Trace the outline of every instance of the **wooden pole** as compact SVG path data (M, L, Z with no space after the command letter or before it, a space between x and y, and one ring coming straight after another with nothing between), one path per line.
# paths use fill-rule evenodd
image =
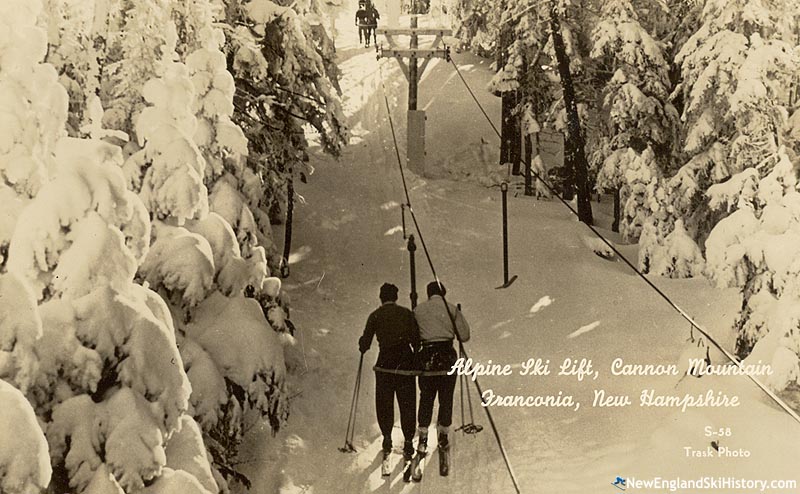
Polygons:
M409 59L409 85L408 110L417 111L418 79L418 69L417 58L412 55ZM418 37L416 33L412 31L410 38L410 48L414 49L418 48ZM412 15L410 19L410 26L412 30L418 27L417 17L414 14L416 13L416 9L412 7Z
M508 231L507 208L507 200L508 184L504 181L501 185L502 201L502 224L503 246L503 257L504 285L509 285L509 273L508 250Z

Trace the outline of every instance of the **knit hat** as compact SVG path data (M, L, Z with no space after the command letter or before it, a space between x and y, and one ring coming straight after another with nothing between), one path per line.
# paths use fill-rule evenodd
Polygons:
M398 298L398 289L395 285L388 283L384 283L380 289L380 300L383 302L392 301L396 301Z

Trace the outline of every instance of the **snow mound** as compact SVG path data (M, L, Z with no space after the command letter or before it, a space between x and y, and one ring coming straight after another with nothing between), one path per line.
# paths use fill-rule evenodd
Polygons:
M193 477L210 493L217 493L219 490L211 470L203 439L202 432L197 424L191 417L184 415L181 420L180 430L173 434L167 444L166 452L167 460L166 466L176 471L184 471Z
M97 470L106 465L120 486L127 491L142 489L145 483L160 474L166 461L163 441L166 434L151 411L147 401L127 387L121 387L105 402L96 403L87 395L77 395L54 407L52 422L47 433L52 449L52 455L55 461L64 460L70 479L70 485L80 492L91 483L97 481L94 477Z
M38 371L38 361L34 349L34 344L42 334L42 323L37 308L35 296L29 287L13 274L0 275L0 378L8 379L15 383L21 390L26 391Z
M587 233L581 235L581 239L584 245L597 255L607 259L613 259L615 256L614 250L598 237Z
M185 328L186 338L194 341L208 354L224 377L244 390L249 405L276 418L284 415L287 406L280 393L284 386L285 368L283 349L276 332L270 327L259 305L255 300L239 296L229 298L216 291L194 309L191 322Z
M183 225L187 230L201 236L208 241L213 255L213 264L215 268L215 276L218 287L226 295L241 293L246 286L250 285L260 289L267 274L266 259L262 252L262 256L253 256L248 259L242 259L238 241L230 224L218 214L212 212L202 220L189 220Z
M552 304L555 300L549 296L545 295L538 300L529 310L529 314L533 314L538 312L542 309Z
M191 412L204 427L209 429L216 425L220 416L222 407L228 403L228 393L224 377L220 372L211 356L196 342L190 338L184 338L180 346L180 351L187 376L192 385L192 392L190 396Z
M38 423L33 409L21 392L3 380L0 380L0 448L0 492L7 494L31 494L43 491L49 483L52 472L46 439Z
M166 289L171 298L194 306L205 298L212 286L215 275L214 255L208 241L202 236L191 232L185 228L156 223L156 239L140 268L140 272L153 287Z
M194 477L185 471L180 470L176 471L168 468L164 468L160 477L151 485L139 492L143 494L211 494L217 491L210 491L204 488L202 484Z

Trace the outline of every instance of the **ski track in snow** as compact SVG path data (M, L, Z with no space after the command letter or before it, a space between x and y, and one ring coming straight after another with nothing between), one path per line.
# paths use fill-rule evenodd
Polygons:
M290 253L288 260L288 264L294 264L298 263L302 261L309 256L312 250L310 246L302 246L294 252Z
M595 321L587 325L582 326L582 327L566 336L569 339L575 338L581 335L589 332L595 329L600 325L600 321Z
M494 330L498 329L512 322L514 320L512 319L506 319L506 320L496 323L491 326L491 329Z

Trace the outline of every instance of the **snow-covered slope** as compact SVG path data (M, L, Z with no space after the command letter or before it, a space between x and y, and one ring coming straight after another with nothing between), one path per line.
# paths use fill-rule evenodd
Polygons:
M572 395L582 404L578 411L566 408L490 408L524 492L612 492L614 478L729 476L757 479L799 479L796 460L800 451L800 426L767 402L744 377L610 377L611 360L621 357L626 363L679 364L698 352L696 343L689 342L689 324L617 260L606 260L592 253L590 234L557 202L510 197L511 272L520 278L507 290L495 290L502 282L500 190L464 182L426 180L409 176L413 205L449 300L461 303L474 332L467 349L473 359L518 366L530 358L550 359L554 372L548 377L483 377L480 384L500 395ZM343 33L350 19L337 20L344 92L355 138L339 162L315 156L316 173L298 191L306 201L296 209L292 276L283 286L295 299L292 317L301 329L287 365L295 367L290 420L274 441L266 428L250 435L245 464L256 494L394 492L476 493L514 492L475 390L471 388L476 421L486 429L478 435L455 434L451 476L439 478L434 458L421 485L401 483L399 465L388 482L380 477L380 434L374 416L374 348L366 354L355 435L356 455L336 451L343 443L359 355L356 342L369 312L378 306L378 287L388 280L409 293L408 256L400 231L402 192L378 75L384 74L401 148L404 144L406 82L393 61L384 61L380 72L373 52L354 46L353 33ZM496 138L448 63L432 63L420 89L420 108L426 108L428 162L445 166L457 156L460 171L469 166L479 170L496 159ZM714 289L704 280L653 279L690 314L721 336L722 344L733 345L727 329L739 304L735 292ZM740 407L686 410L638 407L640 393L651 388L658 394L704 393L707 389L740 395ZM462 53L453 56L491 115L499 115L499 102L483 89L491 76L487 62ZM713 438L705 437L705 427L732 429L731 437L721 437L719 445L750 450L750 458L687 458L684 446L706 451ZM592 381L554 375L565 358L591 359L600 376ZM632 407L592 407L595 388L609 395L631 395ZM418 285L422 289L432 279L421 248L417 251ZM454 426L460 426L458 390ZM635 248L624 247L625 254L635 260ZM402 444L400 429L395 429L395 445Z

